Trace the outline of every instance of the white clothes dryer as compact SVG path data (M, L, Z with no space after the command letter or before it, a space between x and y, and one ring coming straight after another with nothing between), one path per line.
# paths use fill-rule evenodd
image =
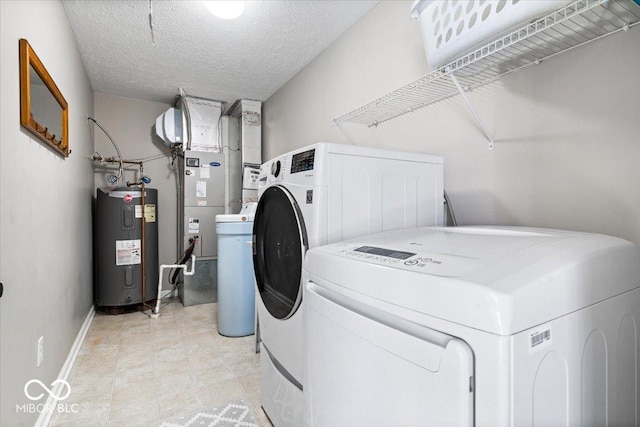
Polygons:
M443 228L435 227L387 232L309 250L306 257L303 278L306 288L306 366L305 385L306 425L316 427L353 426L473 426L482 427L521 426L638 426L640 354L640 254L636 245L621 239L602 235L541 229L482 227Z
M352 237L401 228L443 224L443 160L439 157L423 154L398 152L340 144L319 143L284 154L262 165L259 183L259 200L254 223L254 265L257 285L256 302L261 343L261 398L263 407L276 427L301 427L303 420L304 354L304 308L301 276L304 257L308 249Z

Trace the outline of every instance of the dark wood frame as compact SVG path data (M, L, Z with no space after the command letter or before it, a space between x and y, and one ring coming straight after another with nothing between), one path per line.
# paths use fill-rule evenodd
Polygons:
M22 126L28 130L56 153L64 157L68 157L71 152L69 148L68 123L68 104L50 75L26 39L19 39L19 45L20 89L20 121ZM61 108L61 123L62 135L54 135L49 132L47 127L36 121L31 115L30 70L30 66L38 74L60 106Z

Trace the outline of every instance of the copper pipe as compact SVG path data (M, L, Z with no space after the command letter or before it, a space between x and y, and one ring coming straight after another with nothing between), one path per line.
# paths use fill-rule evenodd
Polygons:
M136 164L142 166L143 162L141 161L136 161L122 160L121 162L113 157L106 157L106 158L94 153L91 157L90 155L90 160L107 163L115 163L132 164Z
M146 192L145 187L143 182L141 186L142 190L142 215L141 222L142 220L141 229L141 263L142 285L142 304L146 306L146 278L145 245L145 240L146 207L145 194Z
M145 246L146 212L146 191L144 182L141 181L142 199L142 211L141 238L141 262L142 284L142 303L144 308L146 305L146 266L145 257L146 259ZM143 167L142 162L139 163L140 171L140 176L144 175L143 174Z

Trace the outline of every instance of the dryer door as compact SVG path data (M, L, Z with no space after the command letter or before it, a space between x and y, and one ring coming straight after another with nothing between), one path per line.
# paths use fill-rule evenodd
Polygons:
M309 425L317 427L353 426L385 427L389 426L454 427L470 427L474 425L474 355L470 347L460 339L386 312L309 282L307 286L305 337L306 354L304 399Z
M308 246L306 232L301 211L295 199L287 189L278 185L266 189L260 198L255 215L253 232L254 236L254 267L258 291L265 306L271 315L278 319L286 319L295 313L302 299L301 276L303 260Z

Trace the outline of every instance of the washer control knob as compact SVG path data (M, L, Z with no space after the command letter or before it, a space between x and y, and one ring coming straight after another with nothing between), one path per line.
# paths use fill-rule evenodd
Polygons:
M271 173L276 177L278 177L280 173L281 169L281 164L280 160L276 160L278 161L273 162L271 166Z

